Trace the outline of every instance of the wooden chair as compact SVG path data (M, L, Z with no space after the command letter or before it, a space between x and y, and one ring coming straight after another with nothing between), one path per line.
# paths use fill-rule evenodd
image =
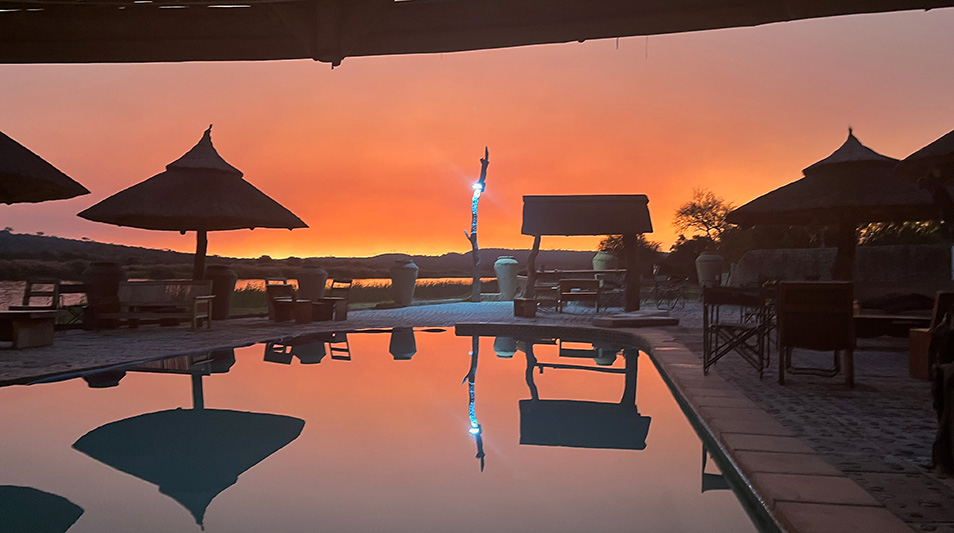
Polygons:
M915 379L930 380L930 369L935 363L930 356L930 346L932 333L937 325L941 323L945 316L954 306L954 292L938 291L935 298L930 324L928 328L910 328L909 333L909 375Z
M854 329L853 286L852 282L781 282L778 286L777 317L779 332L779 384L784 384L786 371L795 374L808 374L832 377L840 373L839 352L843 353L846 385L854 387L854 369L853 354L855 343ZM792 352L795 347L818 351L834 351L834 360L831 368L795 367L791 360Z
M332 279L330 284L325 293L324 297L315 302L325 304L330 303L334 306L333 319L337 321L347 320L348 302L353 283L353 279Z
M557 307L557 311L562 313L565 304L571 301L590 301L595 302L596 312L599 312L600 308L601 285L599 280L595 279L563 279L558 282L559 292Z
M266 285L265 289L268 309L268 319L275 321L284 321L291 320L294 316L296 297L295 289L290 284L268 283L266 280Z
M9 309L15 311L50 310L55 310L60 308L60 280L56 279L36 279L34 280L27 280L22 301L22 305L10 305ZM42 302L36 302L35 299L45 300Z

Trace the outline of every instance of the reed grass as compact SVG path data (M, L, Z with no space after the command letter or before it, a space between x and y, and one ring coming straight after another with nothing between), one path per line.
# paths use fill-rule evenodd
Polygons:
M469 297L471 293L471 284L469 280L451 281L444 280L432 281L425 278L417 281L414 296L414 301L430 301L464 299ZM267 301L264 289L252 286L234 290L230 304L231 315L241 315L267 312ZM386 281L374 284L362 284L360 280L356 280L349 295L349 303L362 307L369 307L375 304L393 301L390 283ZM496 280L482 281L482 292L494 292L498 290Z

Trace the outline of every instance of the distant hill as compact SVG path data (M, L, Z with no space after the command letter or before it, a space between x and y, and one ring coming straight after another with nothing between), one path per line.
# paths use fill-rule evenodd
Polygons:
M191 276L192 254L170 251L48 236L0 232L0 280L20 280L32 277L55 277L63 279L78 279L89 263L97 261L112 261L124 265L130 278L178 278ZM361 258L315 257L332 276L360 278L387 277L389 269L395 260L411 257L419 267L421 277L466 277L472 275L472 254L452 252L438 256L387 254ZM226 264L232 266L241 278L293 277L304 258L273 259L266 256L252 259L210 256L207 264ZM540 252L537 263L548 268L571 269L589 269L594 252L580 251L545 250ZM481 250L481 271L483 276L493 276L493 262L500 256L514 256L525 270L529 251L491 248Z

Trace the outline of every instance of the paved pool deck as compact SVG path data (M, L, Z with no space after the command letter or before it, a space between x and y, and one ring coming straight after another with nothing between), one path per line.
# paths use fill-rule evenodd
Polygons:
M937 475L928 467L935 426L929 383L908 378L906 342L882 338L862 342L856 354L856 389L848 390L838 378L795 376L782 388L769 373L763 379L739 357L726 356L707 377L702 374L701 310L696 302L672 311L681 321L680 326L654 329L613 329L614 335L629 334L645 340L655 363L661 368L680 401L698 415L692 422L713 441L741 474L739 481L753 489L755 496L781 527L790 531L927 531L954 532L954 481ZM513 318L512 305L503 301L415 306L401 309L351 311L347 321L304 324L270 322L261 317L216 322L211 330L189 331L184 327L144 326L134 330L126 328L97 332L75 331L57 333L55 346L22 350L0 349L0 384L27 383L42 376L251 344L315 332L398 327L450 327L462 323L503 328L519 325L556 326L597 330L592 327L593 311L578 306L563 314L543 309L535 319Z

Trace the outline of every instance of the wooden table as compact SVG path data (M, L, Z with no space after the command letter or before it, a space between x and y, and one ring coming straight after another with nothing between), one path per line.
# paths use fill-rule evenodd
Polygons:
M0 341L11 341L14 349L45 346L53 345L55 318L63 312L56 310L8 310L0 312Z
M926 328L930 326L931 318L927 316L889 315L884 314L856 314L854 318L855 338L871 338L884 335L901 338L908 338L910 330L914 328Z

